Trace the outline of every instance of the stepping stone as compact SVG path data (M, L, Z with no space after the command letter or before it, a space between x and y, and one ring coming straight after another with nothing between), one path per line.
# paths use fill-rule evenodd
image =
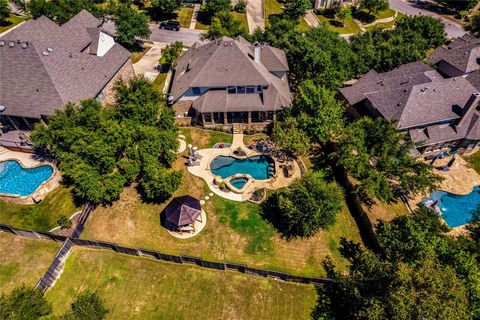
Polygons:
M211 198L214 194L213 193L209 193L209 195Z
M201 205L204 205L205 203L205 201L203 200L201 200L199 201Z
M205 200L209 200L211 198L209 196L205 196Z

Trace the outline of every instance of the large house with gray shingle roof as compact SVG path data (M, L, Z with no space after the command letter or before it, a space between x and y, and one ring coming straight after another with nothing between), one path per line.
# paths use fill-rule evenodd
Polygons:
M379 73L371 70L351 86L340 89L340 93L350 106L348 113L354 117L368 116L375 117L382 117L391 123L399 130L406 132L418 146L416 153L422 155L452 149L457 149L462 152L472 150L478 146L480 141L480 114L476 109L480 99L480 94L476 88L463 77L444 78L441 74L421 62L414 62L400 67L389 72Z
M96 98L106 103L112 102L113 97L112 88L115 81L120 78L126 79L134 75L129 52L113 40L112 36L102 30L102 21L83 10L69 21L60 26L44 16L27 22L0 37L0 119L4 126L12 130L29 130L37 121L44 121L57 110L69 102L77 103L85 98ZM5 140L5 134L0 140ZM15 136L7 133L7 136Z
M178 62L169 99L173 106L178 118L189 119L206 127L210 127L222 125L227 126L237 123L247 123L251 125L265 126L275 119L276 113L291 104L292 98L288 82L288 65L286 57L282 50L265 45L251 44L240 36L234 39L225 37L203 44L197 43L181 56Z

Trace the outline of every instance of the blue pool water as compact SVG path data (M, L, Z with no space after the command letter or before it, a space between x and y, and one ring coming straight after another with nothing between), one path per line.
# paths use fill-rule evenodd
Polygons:
M442 217L450 227L455 227L463 225L469 222L472 218L472 214L480 204L480 187L477 186L473 188L472 192L466 195L458 195L442 191L438 191L434 192L430 195L430 199L434 201L438 201L437 205L440 209L442 213Z
M248 181L248 179L246 178L235 178L230 180L230 184L231 184L238 189L241 190L245 185Z
M236 174L248 174L257 180L264 180L270 178L274 172L273 160L269 157L265 156L257 156L244 159L238 159L226 156L218 156L211 161L210 165L213 174L219 176L223 179Z
M13 160L0 162L0 193L13 194L23 196L31 195L40 185L51 177L53 173L53 168L48 165L41 166L33 168L22 168L18 162Z

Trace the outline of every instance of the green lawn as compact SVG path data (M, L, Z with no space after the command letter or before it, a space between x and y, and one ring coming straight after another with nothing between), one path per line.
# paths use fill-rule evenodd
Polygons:
M476 173L480 173L480 152L476 152L468 156L463 156L463 157L474 170L478 172Z
M404 16L406 16L402 13L398 13L397 16L397 18L393 21L385 23L379 23L372 26L365 28L369 31L375 29L390 29L394 26L396 22Z
M281 14L283 11L282 4L276 0L264 0L265 12L265 25L268 25L269 23L269 19L268 21L269 16L277 14Z
M61 244L52 241L31 239L0 232L0 295L10 291L14 288L23 284L34 287L43 274L46 272Z
M395 11L393 9L389 8L386 9L380 12L376 15L375 16L375 20L389 18L389 17L393 17L395 15Z
M344 268L347 262L340 257L337 249L341 236L359 242L361 241L358 229L346 206L338 216L336 224L329 231L321 231L311 238L286 240L281 237L272 226L261 218L259 206L248 202L232 202L214 195L203 207L207 214L207 224L204 230L193 238L181 240L173 237L160 225L160 214L167 203L157 204L143 202L134 187L128 187L122 194L120 200L108 207L99 207L89 219L82 237L86 239L95 239L119 243L126 246L155 249L167 253L199 256L214 261L229 261L246 264L257 267L281 270L301 275L323 275L322 262L326 256L332 256L337 265ZM183 171L182 184L173 196L188 194L201 199L211 192L203 179L193 176L185 168L185 157L181 156L173 165L174 169ZM202 148L212 146L217 142L231 142L232 136L225 133L188 128L182 128L180 132L186 136L186 142Z
M161 93L163 92L163 90L165 83L167 77L168 71L166 71L162 70L155 79L152 84L157 91Z
M0 24L0 33L2 33L7 30L22 22L26 20L26 18L25 17L15 16L10 16L10 17L6 19L6 23L4 24Z
M76 247L67 262L64 271L54 287L47 292L46 297L52 304L55 315L59 315L67 311L76 296L82 291L89 290L96 292L102 300L109 311L106 319L266 319L308 319L316 300L315 286L279 282L274 280L246 275L231 271L217 271L189 265L182 265L128 256L106 251L98 251Z
M8 224L15 227L27 229L33 229L41 231L48 231L56 226L58 217L63 214L69 216L81 209L75 203L71 191L63 186L59 186L48 194L44 200L38 204L32 205L26 205L16 204L0 200L0 223Z
M177 19L180 23L182 28L189 28L191 20L193 13L193 8L189 8L185 7L177 11Z
M299 24L297 26L298 30L303 31L307 31L311 28L303 17L302 17L300 18L299 19Z
M247 15L244 13L240 13L233 11L231 13L234 19L238 21L247 31L248 32L249 30L247 18Z
M131 57L132 63L137 63L151 48L151 46L145 46L141 48L140 47L138 51L135 51L131 53Z
M199 11L196 22L195 29L204 30L208 30L209 25L210 23L210 19L207 14L203 11Z
M361 30L352 18L348 19L345 20L344 25L343 27L339 27L333 24L336 23L334 22L340 23L342 22L338 19L331 19L326 17L322 15L317 15L317 16L324 26L328 28L329 30L340 33L341 34L350 34L359 33L362 31Z

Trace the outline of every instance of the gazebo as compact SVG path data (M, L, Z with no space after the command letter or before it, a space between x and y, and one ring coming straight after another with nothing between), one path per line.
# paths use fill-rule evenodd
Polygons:
M188 195L175 198L169 203L165 209L166 220L166 224L167 228L177 229L180 232L195 232L195 221L203 222L202 219L202 212L201 205L199 200Z

